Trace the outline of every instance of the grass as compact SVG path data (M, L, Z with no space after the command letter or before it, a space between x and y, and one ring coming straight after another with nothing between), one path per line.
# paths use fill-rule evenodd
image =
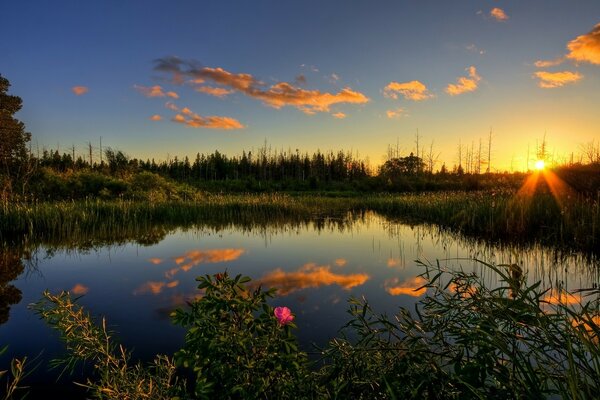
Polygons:
M0 210L0 240L27 237L29 241L59 242L79 238L92 242L105 238L139 238L141 243L153 243L171 229L194 226L201 223L216 227L236 226L251 229L256 226L298 224L330 218L351 219L368 211L374 211L388 218L414 223L431 223L468 236L497 241L524 243L536 243L584 252L597 252L600 247L600 200L582 196L573 196L567 205L559 206L550 194L539 194L530 198L521 198L510 192L442 192L417 194L353 196L295 196L286 194L204 195L193 200L156 202L124 200L95 200L6 204Z

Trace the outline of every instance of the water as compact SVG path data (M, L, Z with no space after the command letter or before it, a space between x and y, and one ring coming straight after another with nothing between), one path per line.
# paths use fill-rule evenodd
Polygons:
M151 240L132 240L115 244L87 245L84 249L69 243L50 246L42 244L29 245L27 251L4 245L0 283L0 310L3 323L0 327L0 345L9 344L9 351L0 360L2 368L8 364L9 357L38 356L41 365L31 379L41 381L54 379L54 375L45 373L46 361L61 354L63 347L56 334L28 309L28 304L39 300L44 289L55 293L65 289L82 296L78 302L93 314L104 316L120 342L133 351L135 359L150 360L156 353L171 354L182 345L184 331L170 323L169 313L199 295L195 276L227 271L232 275L241 274L250 276L255 282L280 288L279 296L271 302L273 306L287 306L295 313L299 340L305 350L313 351L313 344L324 345L348 319L346 299L365 296L377 312L392 314L400 307L412 307L426 292L418 289L424 282L419 276L425 269L414 260L440 262L441 266L478 272L492 285L496 279L488 268L473 260L477 258L494 264L520 264L531 281L542 281L544 287L559 287L570 290L598 285L598 260L581 254L567 254L533 245L525 249L474 241L444 231L434 226L402 224L371 213L346 217L289 224L230 225L215 227L208 223L162 232ZM22 292L20 302L14 292Z

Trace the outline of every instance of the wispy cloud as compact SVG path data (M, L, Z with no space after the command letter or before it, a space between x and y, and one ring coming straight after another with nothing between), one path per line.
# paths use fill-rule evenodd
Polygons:
M397 278L388 279L384 283L384 288L389 295L395 296L402 295L406 295L414 297L419 297L426 293L427 288L423 287L427 282L424 278L420 277L413 277L405 280L401 281Z
M71 88L72 91L75 95L80 96L85 94L88 93L89 89L88 87L84 86L75 86Z
M279 109L285 106L292 106L308 114L313 114L317 112L329 112L332 105L343 103L358 104L368 103L369 99L363 94L347 87L336 93L322 92L318 90L311 90L303 89L288 82L279 82L269 86L250 74L244 73L232 73L221 68L201 67L192 62L182 60L172 57L157 60L156 70L171 73L174 77L183 76L197 80L210 81L231 90L240 92L252 98L258 99L268 106Z
M195 90L199 92L211 95L216 97L223 98L230 94L234 93L234 91L232 90L227 89L218 87L204 86L200 86L195 89Z
M197 249L191 250L179 256L174 257L173 260L178 266L169 270L165 273L165 277L170 279L176 274L181 271L186 272L198 265L204 263L214 263L231 262L237 260L240 256L244 254L245 250L241 248L226 248L224 249L213 249L201 250Z
M493 7L495 8L492 8L489 14L492 18L496 20L496 21L503 22L508 21L509 17L503 9L497 7Z
M147 97L168 97L178 99L179 97L177 93L173 91L164 91L162 87L159 85L148 87L138 85L134 85L135 89L142 94Z
M345 113L341 112L336 112L338 113L333 113L332 116L337 119L343 119L347 117L347 115Z
M564 57L562 57L552 60L539 60L535 61L534 65L539 68L546 68L555 66L559 65L563 63L565 59Z
M600 65L600 22L591 31L572 40L567 45L568 53L566 57L577 62L587 62L593 64Z
M169 109L178 112L171 120L173 122L182 124L188 127L195 128L220 129L225 130L242 129L246 127L236 119L231 117L217 116L201 116L193 112L187 107L180 109L172 102L168 102L164 105Z
M392 81L385 87L383 92L385 96L390 98L397 99L398 98L398 94L402 95L406 99L416 101L421 101L433 97L433 96L428 90L426 86L421 82L417 80L405 82L398 82Z
M470 44L466 46L465 45L466 50L472 53L476 53L480 55L484 55L485 54L485 50L479 48L474 44Z
M466 69L468 76L459 77L456 84L449 84L445 90L449 95L453 96L458 95L469 92L475 91L478 87L481 77L477 73L475 66L471 66Z
M287 295L298 290L308 288L315 288L323 286L338 285L345 289L349 289L363 284L369 279L369 275L363 273L353 274L337 274L331 271L330 265L319 266L313 263L307 263L296 271L286 272L281 269L277 269L265 275L261 278L253 282L253 285L259 285L278 288L278 294L283 295Z
M140 286L133 291L134 295L149 293L156 295L161 293L165 288L173 288L179 285L179 281L173 281L169 282L161 281L148 281Z
M388 118L393 119L397 119L407 114L403 108L396 108L398 109L388 110L387 109L386 114Z
M154 121L158 121L162 120L162 117L160 115L156 114L150 117L150 120Z
M533 76L538 79L538 86L542 88L556 88L561 87L568 84L574 83L582 79L583 79L583 75L577 72L573 72L567 71L555 72L539 71L535 72Z

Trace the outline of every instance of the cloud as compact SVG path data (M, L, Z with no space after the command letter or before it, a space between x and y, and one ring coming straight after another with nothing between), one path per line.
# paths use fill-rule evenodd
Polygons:
M551 289L541 300L550 304L577 305L582 303L582 297L580 293L573 294L561 289Z
M568 43L567 48L569 51L566 58L579 62L587 62L593 64L600 65L600 22L589 33L579 36Z
M396 99L398 98L398 93L404 96L408 100L419 101L427 99L433 97L433 95L429 93L427 88L424 84L417 80L405 82L396 82L392 81L385 87L383 92L384 96Z
M535 61L534 65L539 68L546 68L556 66L561 64L566 59L563 57L552 60L539 60Z
M84 86L75 86L71 88L72 91L75 95L80 96L85 94L88 93L89 89L88 87Z
M333 116L333 117L337 119L343 119L347 117L348 116L344 113L342 112L338 112L331 115Z
M162 117L160 115L156 114L150 117L150 120L154 121L158 121L162 120Z
M189 108L185 107L181 109L171 102L166 102L165 107L178 113L170 119L173 122L182 124L192 128L223 129L223 130L242 129L246 127L237 120L237 119L229 117L217 116L208 116L204 117L192 112Z
M232 73L221 68L201 67L192 62L186 61L171 57L165 59L157 60L156 70L170 73L176 76L185 76L197 80L210 81L234 91L238 91L252 98L258 99L268 106L279 109L285 106L292 106L308 114L313 114L317 112L329 112L332 105L341 103L362 104L369 102L368 97L347 87L336 93L322 92L318 90L306 90L286 82L279 82L269 86L248 73Z
M402 108L396 108L398 109L391 110L387 110L386 113L387 117L391 119L399 118L405 115L405 110Z
M171 110L173 111L177 111L179 110L177 106L177 105L172 102L166 102L165 105L166 108Z
M416 277L409 278L401 282L398 278L387 279L384 283L384 287L387 293L393 296L406 295L414 297L419 297L426 293L427 288L423 286L428 282L423 278L418 276Z
M567 71L555 72L539 71L534 73L534 77L539 79L538 84L539 88L556 88L561 87L567 84L574 83L582 79L584 77L580 73Z
M155 265L159 265L160 264L163 262L163 259L159 258L151 258L147 260L149 261L149 262Z
M465 47L467 51L474 53L478 53L480 55L484 55L486 50L480 49L474 44L470 44Z
M88 293L89 291L89 287L79 283L78 283L69 291L72 293L76 295L83 295Z
M508 21L509 17L505 12L503 9L497 7L493 8L492 8L489 14L492 18L496 20L496 21L503 22Z
M150 293L156 295L161 293L164 288L173 288L179 285L179 281L163 282L165 281L149 281L134 290L133 294L136 295L146 293Z
M343 258L339 258L334 261L335 265L340 266L338 267L343 267L347 264L347 260Z
M286 272L281 269L277 269L265 275L261 278L253 282L253 286L264 286L277 288L280 295L287 295L301 289L310 288L317 288L323 286L338 285L347 290L363 284L369 279L369 275L363 273L346 275L333 273L329 265L319 266L314 263L307 263L296 271Z
M235 261L246 251L241 248L224 248L226 249L191 250L180 256L174 257L173 261L179 266L166 272L165 277L171 279L177 272L182 271L187 272L192 268L202 263L218 263Z
M195 89L196 91L211 95L217 97L222 98L230 94L234 93L234 91L232 90L227 89L218 87L204 86L200 86Z
M475 66L471 66L466 69L468 73L468 77L461 77L457 78L457 83L448 85L445 90L448 94L452 96L459 95L465 93L474 91L478 88L478 84L481 78L477 73Z
M179 97L177 93L172 91L165 92L161 86L159 85L148 87L138 85L134 85L135 89L142 94L147 97L168 97L178 99Z

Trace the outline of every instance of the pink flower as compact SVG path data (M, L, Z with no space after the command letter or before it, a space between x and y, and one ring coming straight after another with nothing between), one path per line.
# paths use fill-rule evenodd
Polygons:
M279 325L283 326L293 321L294 320L294 316L292 315L291 310L287 307L276 307L274 310L274 314L278 321Z

